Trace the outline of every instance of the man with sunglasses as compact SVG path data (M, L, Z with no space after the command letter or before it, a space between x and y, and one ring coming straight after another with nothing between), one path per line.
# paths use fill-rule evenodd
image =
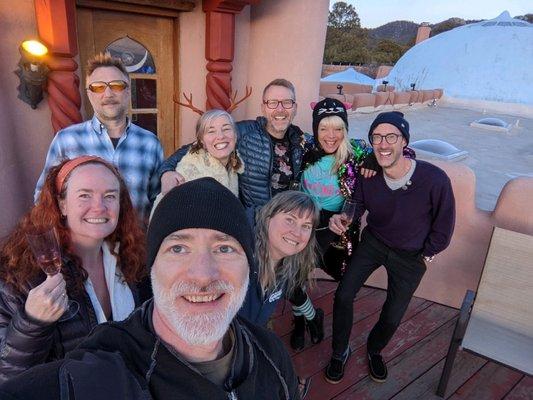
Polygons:
M245 172L239 175L239 187L240 197L247 210L248 215L252 221L256 209L264 205L277 193L295 186L295 178L299 172L305 147L312 138L292 123L297 111L297 105L295 95L295 89L292 83L284 79L275 79L266 86L263 92L263 101L261 107L263 115L254 120L250 120L237 122L237 148L245 166ZM184 146L166 160L161 167L162 192L167 192L173 187L183 182L183 177L175 171L176 165L186 152L189 146Z
M354 194L357 209L354 220L368 210L367 225L363 231L361 240L335 293L333 315L332 357L325 371L325 379L332 384L338 384L343 378L345 365L350 355L349 339L353 322L353 300L371 273L383 265L387 271L388 281L387 298L384 304L378 321L369 334L367 341L368 362L370 377L377 382L384 382L387 377L387 368L380 353L391 339L399 325L408 305L426 270L426 264L449 245L455 224L455 201L449 178L441 169L427 162L406 158L403 153L410 140L409 125L400 112L386 112L378 115L371 125L368 136L378 163L383 169L370 179L359 179ZM329 228L338 235L346 229L340 215L335 215L330 219Z
M130 81L127 70L119 59L100 53L88 62L86 81L86 92L94 113L93 119L63 129L56 134L49 148L44 168L38 181L35 192L35 201L37 201L49 169L66 157L72 158L84 155L96 155L114 164L122 174L128 187L132 201L143 221L149 214L151 205L159 191L159 179L158 170L163 160L163 149L157 137L152 133L132 123L128 118L130 99Z

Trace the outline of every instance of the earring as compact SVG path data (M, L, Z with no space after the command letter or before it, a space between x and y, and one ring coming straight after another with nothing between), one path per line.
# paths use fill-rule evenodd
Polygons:
M231 165L234 170L237 167L238 161L236 150L233 150L233 151L230 156Z

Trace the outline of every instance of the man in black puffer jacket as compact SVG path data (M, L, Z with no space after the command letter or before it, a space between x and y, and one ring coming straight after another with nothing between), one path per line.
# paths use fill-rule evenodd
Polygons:
M211 178L202 178L184 184L170 191L161 201L154 212L147 234L147 264L150 268L154 297L124 321L99 325L80 346L63 360L35 367L0 386L0 399L13 400L95 400L104 399L133 400L196 399L225 400L229 399L298 400L297 380L288 354L280 340L273 334L235 316L247 292L250 265L253 261L253 237L242 206L233 193Z
M293 184L300 171L303 154L312 141L312 136L305 134L299 127L292 125L297 109L295 89L292 83L284 79L276 79L268 84L263 91L263 103L261 107L263 115L255 120L241 121L237 123L237 149L245 165L244 173L239 175L239 188L240 198L247 210L248 216L252 222L256 209L264 205L278 192L297 187ZM162 188L162 193L167 192L184 179L175 171L175 167L188 150L189 146L184 146L178 150L163 163L160 169Z

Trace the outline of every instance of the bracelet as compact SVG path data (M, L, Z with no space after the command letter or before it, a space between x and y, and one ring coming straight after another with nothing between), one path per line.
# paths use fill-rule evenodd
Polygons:
M423 257L424 261L429 262L427 263L431 263L434 260L435 256L436 255L431 255L433 256L425 256Z

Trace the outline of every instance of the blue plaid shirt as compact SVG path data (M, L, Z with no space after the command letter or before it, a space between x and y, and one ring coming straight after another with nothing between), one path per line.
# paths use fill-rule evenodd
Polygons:
M58 164L65 158L73 158L84 155L93 155L98 156L114 164L121 173L129 190L133 205L138 210L140 217L144 220L149 214L151 206L156 196L160 191L160 184L158 170L164 158L162 147L157 137L152 133L130 122L127 126L126 131L121 137L115 149L105 127L97 118L93 117L92 119L63 129L56 134L49 148L44 168L37 183L34 199L37 203L40 192L50 168Z

